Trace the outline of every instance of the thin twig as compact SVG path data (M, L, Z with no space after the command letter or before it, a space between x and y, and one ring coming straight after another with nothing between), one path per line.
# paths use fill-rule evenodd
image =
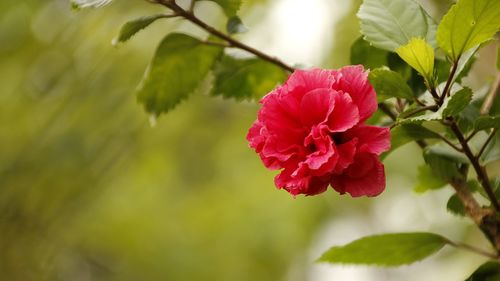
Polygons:
M476 156L476 159L480 160L479 159L491 140L492 140L497 131L497 129L496 128L492 130L492 131L489 135L487 139Z
M424 111L430 110L434 111L438 109L439 107L436 105L429 105L431 106L426 106L418 108L406 114L404 114L404 118L407 118L417 114Z
M224 43L211 41L207 40L203 41L204 44L213 46L224 47L229 47L229 45Z
M379 109L383 112L394 121L396 121L397 117L397 115L384 103L379 103L378 105Z
M500 211L500 205L497 200L490 183L487 174L486 170L480 164L478 160L474 155L471 150L466 140L455 121L452 119L450 119L449 125L452 131L455 135L459 141L462 147L463 151L466 155L470 161L475 170L479 180L487 194L492 204L497 212Z
M484 115L488 114L490 110L499 91L500 85L500 72L497 72L497 74L494 82L482 106L481 107L480 112L483 116Z
M449 92L454 81L454 76L457 70L460 57L458 57L454 63L452 69L445 85L445 87L443 91L440 96L437 104L440 106L443 104L445 97L449 95Z
M447 243L451 246L461 249L467 250L486 257L491 258L489 259L499 260L500 258L499 256L495 254L475 247L464 243L449 241L451 240L447 240Z
M162 5L170 9L177 15L189 21L194 24L203 29L212 35L217 37L227 42L229 46L227 47L232 47L241 49L253 54L258 57L264 60L274 64L280 67L289 72L295 71L294 67L288 65L277 58L273 57L262 52L241 42L236 40L222 32L209 25L190 12L185 10L177 4L172 0L157 0L157 3Z

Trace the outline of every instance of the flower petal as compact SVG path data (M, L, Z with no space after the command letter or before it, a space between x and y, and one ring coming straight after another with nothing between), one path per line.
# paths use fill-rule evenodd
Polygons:
M334 91L330 89L324 88L320 88L311 91L304 95L301 101L300 106L300 119L303 125L309 128L315 125L325 122L332 112L334 108L335 104L335 98Z
M368 125L359 125L349 130L343 134L343 139L350 139L357 138L358 142L358 152L365 152L380 155L381 153L389 150L391 145L390 140L390 129L382 127Z
M358 124L360 118L358 108L348 94L341 92L335 92L335 98L334 107L328 119L327 123L331 132L342 132L347 130Z
M348 193L353 197L367 196L371 197L379 195L385 188L385 176L384 167L375 154L363 153L355 155L354 163L349 166L342 175L333 176L331 183L333 188L341 194Z

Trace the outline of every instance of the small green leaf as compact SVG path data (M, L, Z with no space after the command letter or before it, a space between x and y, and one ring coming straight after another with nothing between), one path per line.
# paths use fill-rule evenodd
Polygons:
M451 58L454 61L461 56L464 52L477 45L489 40L493 37L500 27L500 1L496 0L459 0L446 14L439 25L437 32L437 38L439 45Z
M148 68L138 90L138 101L143 104L147 112L157 115L166 112L174 107L196 89L207 75L217 59L222 55L223 48L204 44L202 41L184 34L175 33L166 36L159 45L153 59Z
M118 35L112 42L113 46L127 41L138 32L143 29L147 27L158 19L166 17L160 14L158 15L154 15L142 17L128 22L123 25Z
M104 6L110 3L113 0L71 0L71 4L74 9L85 8L96 8Z
M456 116L462 112L472 100L472 90L469 88L463 88L451 96L446 106L443 110L443 117L454 116Z
M423 193L430 190L435 190L444 187L447 183L447 182L439 178L435 177L429 165L422 165L418 167L417 174L417 183L415 187L414 186L414 191L417 193Z
M377 94L377 101L380 102L390 98L395 97L413 100L413 94L410 88L400 74L385 68L379 68L372 70L369 74L369 81L373 86Z
M500 279L500 264L496 262L487 262L483 264L471 275L464 281L499 281Z
M347 264L356 264L385 266L397 266L409 264L423 259L433 254L441 249L449 241L440 235L429 233L417 233L400 233L369 236L356 240L346 245L342 246L333 247L323 254L319 261L332 263Z
M482 116L480 117L475 121L474 126L475 130L479 131L493 128L500 129L500 115L495 115L497 116Z
M360 20L361 32L366 40L373 44L376 47L389 51L393 51L402 45L406 44L413 38L424 38L432 46L436 46L435 39L436 25L433 20L421 6L416 2L412 0L400 0L396 1L390 0L364 0L357 15Z
M207 0L209 1L217 3L223 10L227 17L230 18L236 15L240 8L242 4L242 0ZM202 1L200 0L194 0L197 1Z
M465 216L465 208L463 204L460 200L458 196L455 194L449 198L449 199L447 203L447 210L451 213L455 215L461 216Z
M372 46L366 41L361 37L355 41L351 47L350 61L352 65L360 64L364 65L365 68L369 69L373 69L384 66L388 66L387 56L388 58L388 52L384 50L379 49Z
M462 176L459 171L459 164L452 158L445 155L439 154L435 152L437 151L430 149L428 146L423 152L425 162L429 165L431 169L433 174L440 179L447 181L456 178L461 178Z
M395 127L391 130L391 151L407 143L412 141L419 140L434 138L439 138L439 134L436 133L418 124L402 124Z
M427 81L431 81L434 69L434 50L424 39L418 38L413 38L407 44L396 49L396 53L406 62L421 74Z
M212 92L213 95L221 95L226 98L232 97L238 100L249 99L259 99L286 79L286 75L281 68L256 58L246 59L238 59L228 56L223 56L216 65L214 70L215 78L214 86Z
M228 20L226 25L226 29L229 34L233 34L244 33L248 31L248 28L246 27L238 16L233 16Z

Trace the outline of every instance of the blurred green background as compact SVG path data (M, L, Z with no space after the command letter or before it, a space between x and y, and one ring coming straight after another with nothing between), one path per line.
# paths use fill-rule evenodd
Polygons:
M447 215L443 206L452 190L445 190L419 197L410 194L416 165L422 162L418 149L410 145L387 160L388 191L377 199L341 197L331 190L321 196L292 198L284 191L275 190L273 182L274 172L267 172L245 140L246 132L255 118L258 105L208 97L204 88L151 126L149 118L135 99L134 91L158 41L169 31L176 29L195 34L204 34L187 24L164 21L137 35L129 44L115 48L109 44L123 23L133 18L158 12L159 8L142 1L118 0L103 9L72 11L67 0L1 0L0 5L0 280L17 281L46 280L263 280L401 280L399 271L363 269L367 274L339 269L326 265L313 265L314 259L334 241L344 243L366 234L394 230L434 230L457 239L484 239L465 221ZM273 53L293 63L334 67L348 64L349 46L359 35L354 15L360 1L317 1L308 5L321 5L315 10L302 10L313 14L325 7L322 34L312 45ZM240 38L258 46L266 46L272 52L281 45L267 46L269 38L282 44L288 43L272 36L287 33L269 26L284 7L298 6L305 1L246 1L242 14L243 19L252 31ZM201 3L196 12L214 25L223 26L222 12L213 3ZM463 275L482 262L481 258L464 254L453 261L467 266L453 270ZM439 266L454 253L445 253L414 271ZM289 16L300 25L309 21L298 14ZM446 1L441 1L434 14L442 13ZM398 217L398 207L409 213ZM349 279L334 276L366 276Z

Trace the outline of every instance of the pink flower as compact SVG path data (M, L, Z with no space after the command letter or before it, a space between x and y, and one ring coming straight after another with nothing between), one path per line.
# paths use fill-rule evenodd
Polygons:
M257 119L249 130L247 137L250 145L259 155L267 168L282 171L275 179L276 187L285 189L294 196L299 194L314 195L324 192L330 185L341 194L348 193L353 197L364 196L375 196L381 193L385 187L384 165L379 161L379 155L390 148L390 136L389 129L363 124L377 110L376 93L368 81L367 75L362 66L348 66L337 70L325 70L319 69L295 71L284 84L266 95L261 101L262 106Z

